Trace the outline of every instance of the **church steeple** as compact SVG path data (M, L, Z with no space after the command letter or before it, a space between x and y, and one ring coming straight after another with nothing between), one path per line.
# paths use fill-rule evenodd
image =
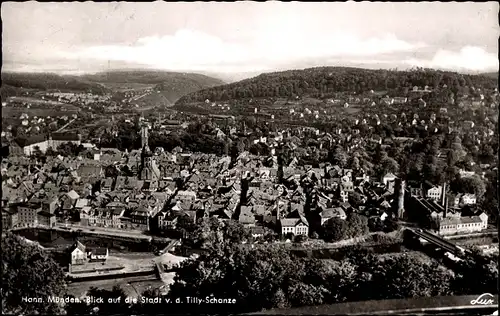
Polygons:
M148 144L148 127L146 126L142 126L141 129L141 134L142 152L143 156L148 156L152 154Z
M139 179L143 180L149 183L148 189L153 191L157 187L157 183L160 178L160 172L155 160L154 156L149 147L148 142L148 126L141 126L141 137L142 147L141 160L141 164L139 172Z

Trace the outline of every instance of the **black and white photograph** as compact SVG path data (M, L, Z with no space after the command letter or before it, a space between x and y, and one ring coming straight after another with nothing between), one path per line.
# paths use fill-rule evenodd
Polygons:
M61 2L2 2L1 137L2 213L1 282L1 315L478 315L498 315L499 206L498 202L499 2L253 2Z

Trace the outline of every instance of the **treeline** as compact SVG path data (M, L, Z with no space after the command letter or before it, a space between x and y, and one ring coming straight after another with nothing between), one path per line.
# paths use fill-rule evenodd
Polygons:
M44 91L51 90L58 90L62 92L90 92L96 94L103 94L107 92L107 89L100 84L88 82L76 76L62 76L50 73L2 73L2 86L7 85L16 88L36 89ZM10 88L7 92L13 92Z
M185 73L161 71L149 70L116 70L114 71L103 72L91 75L85 75L81 77L89 81L107 83L130 83L153 84L159 84L172 82L173 83L193 85L202 88L225 84L221 80L200 74L194 73Z
M498 80L490 76L472 75L465 75L456 73L426 69L418 69L406 71L380 70L373 70L356 68L334 67L321 67L301 70L293 70L262 74L253 78L226 85L203 90L187 95L179 100L176 105L192 102L199 102L207 100L214 101L225 101L238 99L272 97L289 98L295 96L307 96L320 97L324 95L339 92L355 92L359 93L371 90L378 91L394 90L403 92L415 86L433 88L442 87L446 85L451 92L455 93L466 87L481 87L491 89L496 88Z

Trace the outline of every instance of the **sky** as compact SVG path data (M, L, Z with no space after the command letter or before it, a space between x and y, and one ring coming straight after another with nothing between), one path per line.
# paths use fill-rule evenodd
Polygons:
M1 13L3 28L3 71L78 73L96 72L109 69L146 68L188 72L217 73L235 77L243 77L263 72L321 66L349 66L371 68L393 68L404 69L416 66L463 72L483 72L498 71L498 47L499 31L497 2L476 3L472 2L459 3L423 2L410 3L372 2L315 3L299 2L236 2L232 3L212 2L156 2L144 3L110 2L106 3L90 2L43 3L32 2L2 2Z

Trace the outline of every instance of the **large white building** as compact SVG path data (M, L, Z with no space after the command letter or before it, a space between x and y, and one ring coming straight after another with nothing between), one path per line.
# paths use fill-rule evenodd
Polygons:
M443 218L439 223L439 234L442 235L462 234L467 233L479 232L488 227L488 217L483 211L479 216L475 216L456 218Z
M48 137L47 140L44 136L30 138L25 140L19 141L17 143L22 149L23 153L28 156L33 155L37 148L43 153L45 153L49 147L56 151L59 146L65 143L72 143L78 146L81 144L81 134L74 134L66 133L64 134L54 134Z

